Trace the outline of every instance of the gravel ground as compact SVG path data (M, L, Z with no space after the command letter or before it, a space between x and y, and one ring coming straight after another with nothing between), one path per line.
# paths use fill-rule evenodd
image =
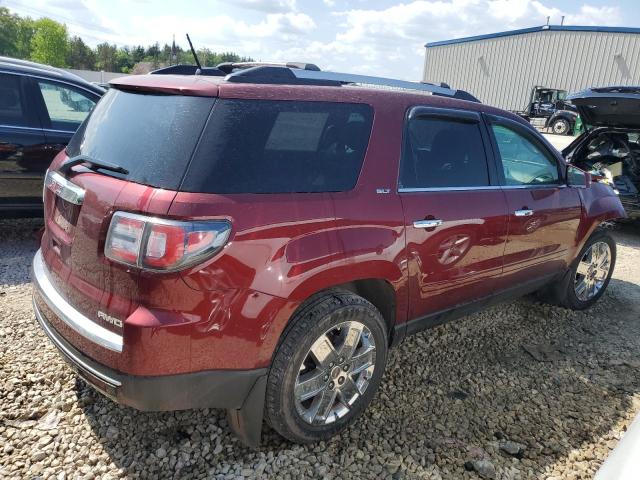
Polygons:
M0 221L0 478L326 478L447 478L552 479L591 478L640 409L640 323L640 226L620 225L613 231L619 242L618 265L607 294L591 311L577 313L542 305L529 298L505 304L410 338L392 352L381 390L357 425L328 442L310 446L291 445L266 428L263 445L257 452L243 447L229 431L222 410L145 414L117 405L93 392L73 375L38 328L31 308L28 264L35 251L38 221Z

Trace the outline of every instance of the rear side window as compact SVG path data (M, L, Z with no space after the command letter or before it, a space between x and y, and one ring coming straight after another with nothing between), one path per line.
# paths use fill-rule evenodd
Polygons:
M129 171L127 175L105 172L111 175L138 183L173 190L177 190L200 135L213 106L214 98L202 97L132 93L111 88L96 105L92 112L73 137L66 149L70 157L82 154L96 160L101 160L123 167Z
M11 126L27 126L28 122L21 98L20 77L16 75L0 74L0 123Z
M320 102L219 99L215 106L181 190L195 192L230 194L235 193L254 193L333 192L350 190L355 186L367 147L371 129L373 113L370 105Z
M37 82L43 98L50 120L51 128L60 130L75 131L81 123L87 116L96 103L94 99L74 88L54 82L39 80Z
M404 188L453 188L483 186L489 185L488 167L479 123L453 119L424 116L410 119L405 136L405 144L402 157L399 187Z

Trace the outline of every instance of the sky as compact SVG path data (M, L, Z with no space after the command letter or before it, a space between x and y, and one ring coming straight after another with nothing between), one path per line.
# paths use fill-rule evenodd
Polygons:
M564 14L566 25L640 26L640 11L637 0L587 0L583 1L529 0L210 0L197 1L183 0L0 0L0 4L17 13L35 18L46 16L66 24L70 35L79 35L92 46L105 41L119 45L143 45L171 43L174 34L178 45L187 48L184 33L189 33L196 47L207 47L215 51L230 51L262 61L299 61L316 63L321 69L415 80L421 79L425 43L545 24L548 15L552 24L559 24Z

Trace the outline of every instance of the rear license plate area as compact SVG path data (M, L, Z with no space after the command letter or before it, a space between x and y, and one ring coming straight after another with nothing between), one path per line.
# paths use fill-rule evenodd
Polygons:
M80 206L69 202L56 195L53 215L55 223L70 236L77 222Z

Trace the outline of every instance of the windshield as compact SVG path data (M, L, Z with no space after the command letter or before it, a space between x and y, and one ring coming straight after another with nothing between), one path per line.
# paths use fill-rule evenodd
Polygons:
M215 100L214 98L170 95L132 93L111 88L102 98L74 136L67 147L67 154L71 157L83 155L95 160L119 166L129 172L124 174L109 171L105 173L149 186L177 190Z

